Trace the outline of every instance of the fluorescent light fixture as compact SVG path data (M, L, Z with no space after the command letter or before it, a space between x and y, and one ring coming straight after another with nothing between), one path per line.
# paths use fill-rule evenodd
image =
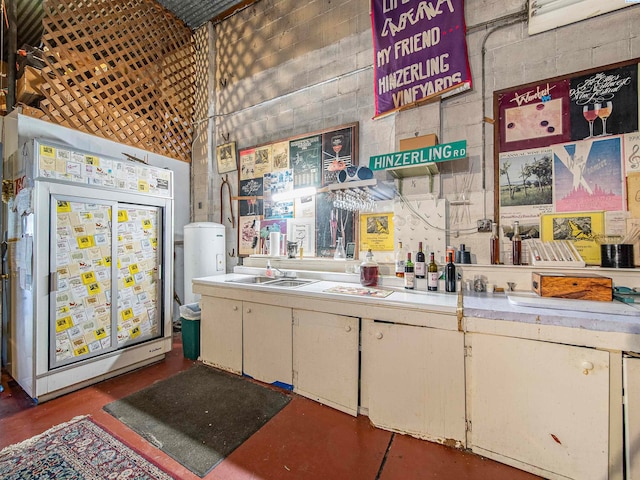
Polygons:
M574 23L637 4L637 2L632 3L626 0L529 0L529 12L528 33L531 35Z
M316 187L305 187L297 189L291 191L283 192L276 193L272 195L272 200L276 202L288 201L307 196L314 195L317 193Z

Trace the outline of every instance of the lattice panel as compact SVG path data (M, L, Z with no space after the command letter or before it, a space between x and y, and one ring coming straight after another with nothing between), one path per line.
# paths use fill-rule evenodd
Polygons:
M193 34L180 20L152 0L44 0L43 41L47 65L41 70L46 83L42 90L45 97L40 106L48 120L163 155L189 162L191 158L192 121L194 111L195 71Z

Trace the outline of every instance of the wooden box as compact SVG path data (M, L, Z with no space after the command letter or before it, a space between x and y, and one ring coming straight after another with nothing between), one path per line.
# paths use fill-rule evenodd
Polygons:
M612 279L610 278L597 275L586 275L577 274L567 275L559 273L546 273L532 272L532 290L540 296L601 301L613 301Z
M45 82L41 74L41 71L31 66L25 66L23 75L19 78L17 80L16 94L17 102L26 104L30 104L43 98L44 98L40 88Z

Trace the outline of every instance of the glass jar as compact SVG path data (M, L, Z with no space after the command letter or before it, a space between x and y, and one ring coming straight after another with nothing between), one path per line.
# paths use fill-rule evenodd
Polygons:
M370 248L365 256L365 260L361 263L360 268L360 282L362 286L377 286L379 270L378 264L374 261L372 253Z

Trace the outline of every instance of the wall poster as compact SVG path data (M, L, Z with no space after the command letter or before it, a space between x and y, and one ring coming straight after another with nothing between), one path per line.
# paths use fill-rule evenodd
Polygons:
M305 257L316 256L327 257L333 255L338 237L344 237L344 245L357 237L357 215L335 207L326 187L335 182L337 173L351 165L358 166L358 122L247 148L238 150L239 187L238 206L239 215L238 250L240 256L266 254L266 240L270 232L277 231L288 236L287 241L296 241L302 249ZM277 193L292 193L302 187L317 187L319 194L275 201L273 195Z
M374 51L374 85L375 117L387 114L404 107L438 97L448 92L471 89L471 78L466 45L466 30L463 0L428 2L417 0L389 1L371 0L372 24Z
M494 92L494 110L498 115L494 140L494 218L501 224L503 231L509 231L514 220L519 220L526 233L537 236L536 230L545 230L542 236L555 239L564 232L578 232L577 226L584 224L580 238L584 243L587 231L602 234L613 232L617 227L611 219L633 215L628 209L627 176L640 169L639 98L639 58L628 61ZM596 249L584 246L587 263L596 263ZM600 212L601 217L591 217L584 212ZM577 241L578 237L567 234L567 238ZM590 221L595 226L585 228Z

